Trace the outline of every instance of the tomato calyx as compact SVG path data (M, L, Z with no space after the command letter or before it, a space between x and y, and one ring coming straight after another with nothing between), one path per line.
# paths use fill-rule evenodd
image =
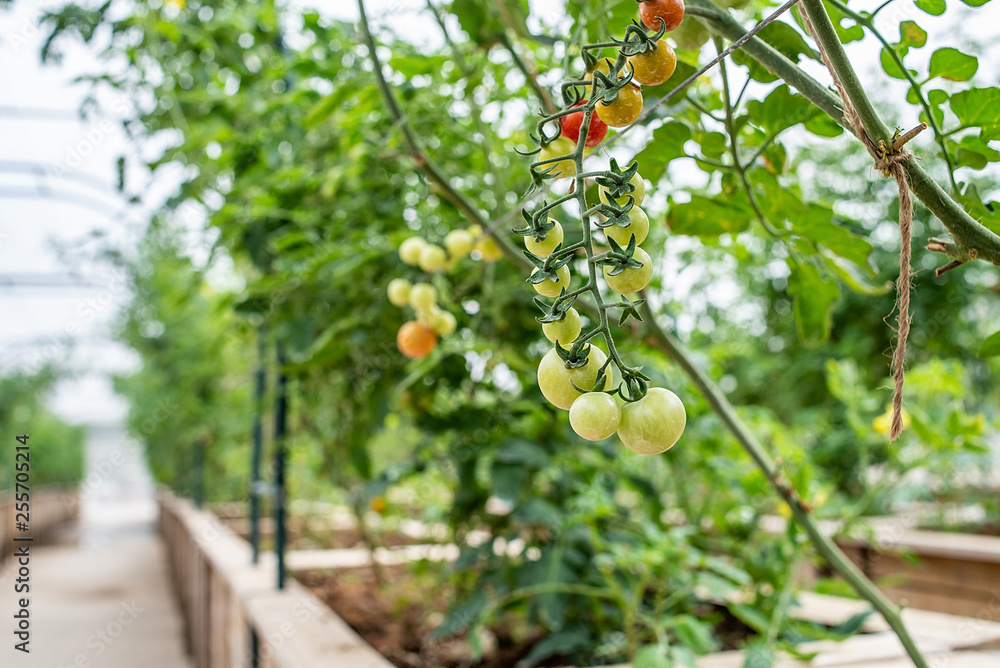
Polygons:
M666 24L661 18L659 30L651 31L637 21L633 20L631 25L627 26L624 38L620 40L611 39L620 47L622 55L631 56L654 51L658 48L657 43L666 32Z
M570 349L563 348L559 343L555 343L554 348L559 358L564 362L567 369L575 369L584 367L589 363L591 349L591 345L582 339L574 344ZM603 375L603 369L607 362L606 360L597 376Z
M572 254L567 254L561 257L557 257L562 247L562 244L558 244L550 256L543 258L527 250L522 252L537 269L525 280L533 285L541 283L546 280L550 280L554 282L558 283L560 279L558 270L565 266L572 260Z
M518 229L514 228L512 232L517 235L526 237L530 235L535 242L541 242L545 240L549 231L555 228L555 220L548 217L545 212L547 202L543 201L539 214L530 214L525 210L522 209L521 214L528 227Z
M638 162L634 160L623 171L619 166L616 159L612 158L609 164L609 169L601 176L595 178L595 182L606 189L609 200L617 200L636 192L636 187L631 181L638 171Z
M561 321L565 319L566 315L573 306L576 300L576 295L565 299L557 298L553 304L549 305L540 297L535 296L534 301L536 305L542 311L544 315L536 318L539 323L544 324Z
M646 300L641 298L635 301L630 301L626 296L622 295L620 300L623 300L614 306L622 309L619 321L619 326L623 326L629 318L633 318L638 321L642 321L642 316L637 309L644 304Z
M630 403L642 399L647 393L649 388L648 384L652 380L641 372L642 367L635 367L621 370L623 381L619 386L616 391L625 401Z
M624 205L619 205L613 198L608 202L602 203L596 207L596 211L606 218L602 221L595 221L596 226L601 229L617 226L626 229L632 225L632 219L629 214L635 205L635 198L629 193L628 200Z
M608 238L609 245L611 246L611 251L605 253L596 261L596 265L609 267L607 274L611 276L615 276L620 274L629 268L637 269L644 267L643 263L633 257L637 246L635 235L633 234L627 247L623 249L613 238Z
M633 84L633 68L629 63L628 71L622 75L615 74L614 77L606 75L596 68L592 73L595 89L593 98L600 99L600 104L606 107L610 106L618 100L619 96L619 90L625 87Z

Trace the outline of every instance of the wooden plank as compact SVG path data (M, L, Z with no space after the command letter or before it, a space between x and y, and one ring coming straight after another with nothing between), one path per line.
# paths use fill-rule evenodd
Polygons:
M885 522L873 523L874 533L874 544L881 551L909 550L921 555L931 555L955 559L987 562L1000 564L1000 538L980 535L918 530L903 528ZM871 546L867 539L851 538L838 538L838 543L854 547Z

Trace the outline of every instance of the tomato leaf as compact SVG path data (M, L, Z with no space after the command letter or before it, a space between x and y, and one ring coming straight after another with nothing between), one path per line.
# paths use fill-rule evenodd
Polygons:
M978 61L975 57L963 53L956 48L946 47L937 50L931 55L929 70L930 77L940 76L946 79L954 81L966 81L972 78L978 69Z
M746 107L751 122L766 130L772 135L777 134L783 130L803 122L813 114L813 106L804 96L793 93L787 85L781 85L774 89L763 101L751 100Z
M983 129L982 135L984 140L1000 139L1000 88L990 87L988 88L974 88L958 92L952 95L950 101L950 108L962 124L968 127L979 127Z
M726 233L734 234L744 231L749 226L752 213L744 198L733 198L723 197L711 199L698 195L693 195L690 202L682 204L674 204L669 210L667 224L674 233L710 238Z
M788 283L788 292L793 298L793 308L800 340L807 345L813 345L829 337L832 323L833 306L841 293L836 282L822 273L816 264L808 260L803 262L790 262L791 274Z
M986 358L1000 356L1000 331L997 331L984 340L979 349L977 355L981 358Z
M685 156L684 144L691 139L691 130L686 124L678 121L671 121L663 124L653 132L652 141L636 156L636 160L643 166L643 176L649 180L655 186L662 177L671 161Z
M915 0L915 6L927 13L936 16L942 15L946 9L946 0Z
M900 44L910 47L919 48L925 45L927 38L927 34L918 24L911 20L907 20L900 23Z

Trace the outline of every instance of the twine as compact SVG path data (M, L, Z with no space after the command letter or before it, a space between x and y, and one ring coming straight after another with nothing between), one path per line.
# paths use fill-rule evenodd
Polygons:
M817 37L814 26L806 12L799 11L803 23L817 44L823 61L830 72L843 104L844 120L866 147L875 162L875 166L886 176L894 176L898 187L900 208L899 225L901 238L900 273L896 284L898 317L897 324L897 342L892 358L891 366L894 388L890 434L890 441L894 441L903 430L902 413L903 388L905 377L905 358L911 319L910 310L912 214L913 206L909 186L902 163L912 156L912 152L900 150L903 144L927 125L919 126L917 130L907 134L888 148L881 140L877 146L868 135L822 43Z

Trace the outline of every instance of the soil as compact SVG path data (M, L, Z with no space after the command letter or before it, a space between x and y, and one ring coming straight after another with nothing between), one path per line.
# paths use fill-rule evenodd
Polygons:
M540 633L530 633L518 639L505 627L493 628L482 638L485 656L478 663L472 660L466 637L462 636L440 640L430 640L428 636L442 619L448 607L449 588L439 586L435 576L427 577L414 576L406 567L383 568L383 576L388 584L381 588L370 569L361 569L330 574L310 573L297 576L303 584L328 605L371 645L398 668L510 668L529 653L534 644L544 636ZM565 664L555 659L540 666L561 666Z
M329 606L372 646L398 668L512 668L545 636L541 631L527 630L515 620L509 620L491 628L481 640L485 656L478 663L472 660L467 639L463 636L441 640L430 640L428 636L444 618L452 593L449 586L442 586L438 574L415 574L405 566L382 568L386 586L380 586L370 568L347 571L302 573L296 577ZM716 629L716 637L725 649L733 649L744 645L750 635L749 628L717 606L707 605L699 614L723 613L723 619ZM555 657L538 665L545 667L566 666L565 661Z

